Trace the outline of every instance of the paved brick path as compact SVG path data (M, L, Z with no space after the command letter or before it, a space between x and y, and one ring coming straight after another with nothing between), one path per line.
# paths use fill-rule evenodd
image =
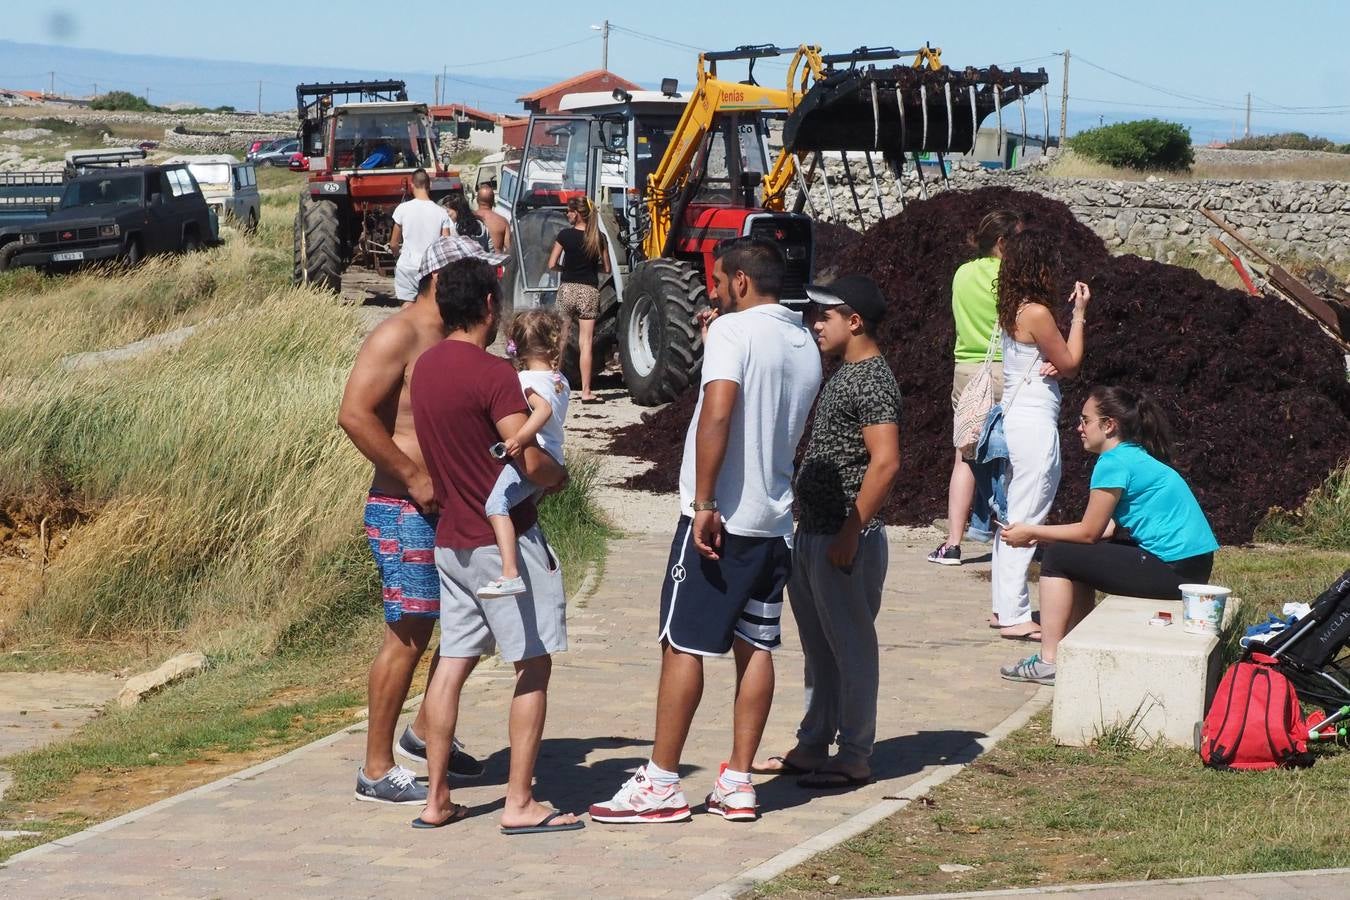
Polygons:
M350 732L291 755L277 767L191 796L83 839L57 843L0 869L0 896L372 896L423 890L457 896L694 896L840 823L939 766L1024 704L1034 687L1003 682L994 670L1023 647L1000 640L986 626L988 585L972 571L931 566L921 559L932 543L892 543L892 564L880 621L883 681L874 784L852 792L821 795L803 792L790 780L761 780L762 821L735 825L704 814L683 825L622 827L591 824L581 833L509 838L496 833L505 769L505 711L510 689L509 668L483 665L466 688L460 733L471 749L490 758L483 781L455 791L455 799L472 807L473 818L442 831L413 831L407 824L419 809L359 803L351 798L365 733ZM611 794L648 753L657 670L653 632L669 533L626 538L613 544L605 573L593 595L573 604L570 622L571 651L557 658L548 724L538 772L538 796L564 809L578 811ZM718 763L728 753L732 664L715 659L709 663L704 702L687 750L684 786L692 802L706 794ZM777 701L764 743L767 752L789 748L801 702L800 656L790 616L785 616L784 649L779 652Z

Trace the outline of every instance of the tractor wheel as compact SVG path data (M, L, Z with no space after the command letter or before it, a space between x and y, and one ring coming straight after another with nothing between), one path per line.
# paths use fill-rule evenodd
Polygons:
M244 227L244 232L251 235L256 234L259 224L258 211L250 209L245 220Z
M13 260L18 253L21 246L19 240L15 240L0 247L0 272L7 271L14 268Z
M644 406L654 406L671 400L697 381L701 363L702 341L699 329L692 321L696 313L708 305L702 275L688 264L668 259L653 259L640 262L630 274L618 320L618 337L625 384L635 402Z
M619 305L612 279L605 282L600 288L599 311L596 319L592 347L592 377L602 371L617 339L617 323ZM580 389L579 325L574 321L569 328L567 345L563 349L562 370L574 390Z
M309 283L323 290L339 292L341 287L341 250L337 209L331 202L316 201L302 195L294 226L294 261L293 280L295 284Z

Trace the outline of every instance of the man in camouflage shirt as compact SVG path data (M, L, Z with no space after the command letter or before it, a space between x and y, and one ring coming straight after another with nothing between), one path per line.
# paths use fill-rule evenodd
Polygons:
M804 773L801 786L824 788L862 784L871 778L870 757L874 743L879 673L875 624L888 565L888 545L878 515L899 470L899 420L901 401L898 385L874 338L888 307L878 285L865 276L845 276L827 286L808 285L817 342L823 354L840 359L840 365L820 393L808 446L795 485L800 508L788 594L805 655L805 710L794 749L757 767L757 772ZM838 743L837 754L830 756L830 745Z

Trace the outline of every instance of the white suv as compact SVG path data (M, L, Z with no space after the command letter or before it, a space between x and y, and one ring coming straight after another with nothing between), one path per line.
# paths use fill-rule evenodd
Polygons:
M186 164L198 183L208 204L222 224L230 224L250 233L257 229L260 218L260 195L258 191L254 163L241 162L231 155L215 155L177 156L167 162Z

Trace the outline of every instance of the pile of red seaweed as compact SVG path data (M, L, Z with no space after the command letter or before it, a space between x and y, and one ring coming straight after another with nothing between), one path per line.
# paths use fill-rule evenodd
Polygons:
M904 395L902 473L883 514L887 523L918 525L944 515L952 452L950 395L953 335L949 289L955 269L972 255L966 239L986 212L1003 206L1021 211L1033 227L1055 234L1064 260L1062 297L1075 279L1091 286L1086 360L1079 378L1065 381L1060 426L1065 470L1054 512L1058 519L1077 518L1086 500L1092 460L1079 444L1074 428L1087 390L1093 384L1120 384L1146 393L1161 404L1173 422L1178 440L1176 466L1191 485L1223 543L1245 543L1271 507L1295 508L1350 452L1350 388L1341 351L1308 319L1282 300L1225 289L1190 270L1129 256L1116 256L1062 204L1034 193L986 187L975 191L948 191L908 205L903 213L880 223L849 244L845 235L831 235L829 256L817 256L817 269L865 273L879 281L893 305L879 339ZM683 435L697 396L691 392L615 436L614 451L655 461L656 467L633 480L632 486L661 491L674 490L683 443L670 435Z

